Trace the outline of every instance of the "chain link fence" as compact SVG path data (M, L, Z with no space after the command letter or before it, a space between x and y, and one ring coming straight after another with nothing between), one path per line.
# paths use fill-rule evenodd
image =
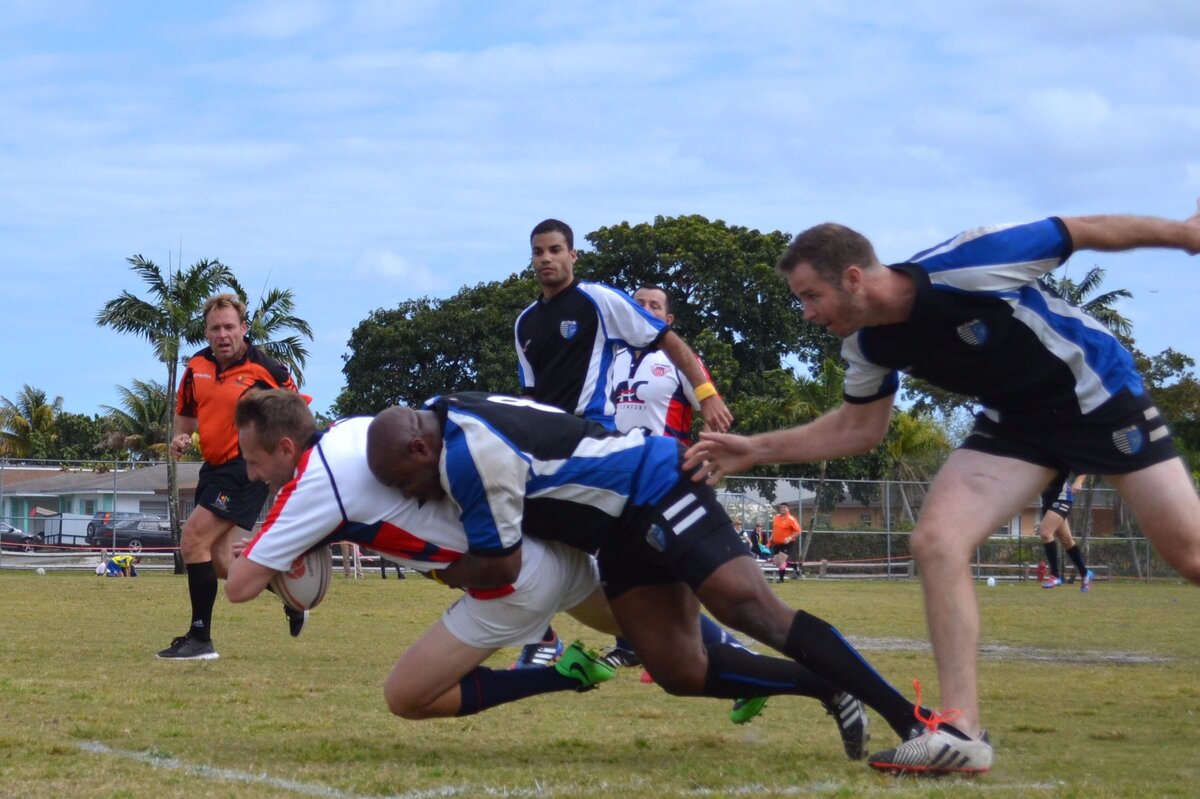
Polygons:
M167 498L166 464L152 461L0 461L0 558L0 568L95 567L101 549L113 550L89 534L97 513L107 511L137 513L172 521L172 514L186 520L200 463L178 463L180 507L172 509ZM800 570L805 576L907 578L914 575L908 539L926 497L928 482L886 480L882 481L735 477L718 493L729 515L749 529L761 522L768 536L778 504L787 502L802 523ZM1077 493L1069 521L1090 566L1101 576L1142 578L1175 576L1175 572L1154 552L1115 491L1098 480ZM1041 508L1036 499L979 547L973 567L977 576L1001 579L1031 579L1045 554L1035 531ZM148 568L170 568L173 546L137 546ZM131 548L121 538L112 539L119 551Z

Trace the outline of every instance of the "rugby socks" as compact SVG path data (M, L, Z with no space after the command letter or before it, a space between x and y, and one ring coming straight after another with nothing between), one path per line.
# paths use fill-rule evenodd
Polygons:
M1082 553L1077 543L1066 551L1066 555L1071 558L1081 577L1087 573L1087 568L1084 561Z
M218 579L212 560L200 563L191 563L186 565L190 598L192 609L192 621L188 635L196 640L211 641L211 627L213 610L218 592Z
M813 697L825 700L839 689L795 661L754 654L746 649L728 644L707 645L708 665L703 695L718 698L737 699L778 694L787 694Z
M876 672L841 635L836 629L823 620L802 611L797 611L781 652L833 683L840 689L853 695L878 712L904 740L914 723L914 705L910 702Z
M702 643L707 646L717 644L730 644L737 647L745 647L733 633L723 628L703 612L700 616L700 631ZM631 645L625 648L632 649ZM621 642L625 639L617 639Z
M1046 557L1046 561L1049 569L1049 573L1054 577L1061 579L1061 575L1057 547L1057 541L1052 540L1051 542L1043 544Z
M457 716L473 715L495 706L545 693L570 690L577 691L581 683L573 677L565 676L553 667L495 670L481 666L468 673L459 683L461 702Z

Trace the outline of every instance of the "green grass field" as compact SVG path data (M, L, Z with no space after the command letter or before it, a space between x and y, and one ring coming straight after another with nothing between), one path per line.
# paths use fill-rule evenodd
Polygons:
M896 780L844 759L834 726L814 700L774 697L763 716L744 728L730 725L724 701L673 698L639 681L640 669L628 669L595 692L538 697L464 719L409 722L388 715L379 688L393 660L441 611L454 594L424 579L337 581L301 638L290 639L278 602L269 597L238 607L219 600L214 626L220 661L189 663L157 661L151 655L187 626L186 579L159 573L121 581L83 573L3 572L0 580L0 797L470 797L870 796L1107 797L1195 796L1200 775L1197 764L1200 642L1195 630L1200 591L1179 584L1101 583L1087 596L1070 587L1044 592L1030 583L979 589L984 617L984 651L981 662L984 717L998 750L994 770L978 779ZM787 601L831 620L906 694L915 676L935 703L937 688L916 582L803 580L775 587ZM559 632L600 645L608 642L564 617ZM894 735L873 715L873 750L893 745ZM505 650L492 665L505 666L516 650Z

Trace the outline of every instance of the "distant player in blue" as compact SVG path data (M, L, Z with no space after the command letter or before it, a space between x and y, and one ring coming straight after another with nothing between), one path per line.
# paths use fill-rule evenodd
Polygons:
M819 461L871 451L886 436L900 371L977 399L983 406L971 433L936 476L910 542L920 573L943 704L957 709L953 725L946 716L932 716L922 736L869 758L871 765L884 770L921 773L988 771L994 754L980 721L977 686L978 608L968 565L976 547L1040 493L1059 470L1102 475L1120 492L1161 554L1184 578L1200 583L1200 502L1159 412L1150 401L1130 355L1105 327L1037 281L1079 250L1121 251L1150 246L1200 252L1200 215L1180 221L1125 215L1051 218L1034 223L973 229L892 266L882 265L865 236L832 222L806 230L793 240L776 266L803 305L804 318L828 329L843 339L842 354L848 364L842 405L806 425L751 437L706 434L688 453L687 466L697 467L710 483L758 464Z
M1075 565L1080 575L1080 591L1086 593L1090 591L1094 573L1087 568L1083 554L1072 535L1069 520L1075 492L1081 489L1086 475L1078 475L1073 482L1069 482L1067 472L1058 472L1041 495L1042 517L1036 528L1043 545L1049 572L1042 584L1043 588L1052 589L1062 585L1063 576L1058 557L1058 546L1061 541L1065 553Z
M674 440L637 429L622 435L557 409L508 396L463 392L436 398L419 410L391 407L373 420L368 439L367 460L377 479L416 499L435 500L447 496L458 506L471 552L444 573L463 587L485 588L509 583L520 567L522 535L560 541L597 554L601 579L616 620L653 678L671 694L732 698L796 692L796 686L810 671L837 688L821 700L837 719L848 755L862 758L867 718L855 696L878 711L903 739L913 733L913 705L888 684L826 621L786 606L770 588L710 486L692 482L680 468L681 446ZM784 653L790 660L764 657L728 644L701 642L698 600L720 622Z

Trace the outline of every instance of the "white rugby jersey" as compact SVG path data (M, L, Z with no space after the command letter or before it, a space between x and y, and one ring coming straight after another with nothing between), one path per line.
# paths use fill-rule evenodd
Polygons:
M378 482L369 470L366 455L367 431L371 418L357 417L339 422L323 434L302 456L293 479L280 489L262 528L243 554L253 562L271 569L286 570L298 556L318 546L341 540L353 541L419 571L446 567L471 548L454 506L446 500L420 502Z
M910 320L899 324L867 327L843 340L842 354L847 363L845 401L866 403L894 393L898 388L897 370L919 377L945 389L977 398L994 421L1032 419L1089 413L1123 390L1137 396L1145 391L1130 355L1106 327L1041 284L1037 279L1063 263L1074 251L1069 234L1061 219L1051 218L1034 223L973 229L914 256L909 262L888 267L906 272L913 280L916 294Z
M519 314L514 326L518 363L518 377L522 392L540 402L611 427L614 410L610 397L612 361L616 347L646 348L656 343L669 326L644 310L624 293L604 284L577 281L573 286L549 299L541 297Z
M667 435L690 445L693 410L699 410L700 404L689 381L660 349L638 350L626 347L618 350L614 358L612 398L615 406L614 422L618 431L627 432L640 426L657 435Z

